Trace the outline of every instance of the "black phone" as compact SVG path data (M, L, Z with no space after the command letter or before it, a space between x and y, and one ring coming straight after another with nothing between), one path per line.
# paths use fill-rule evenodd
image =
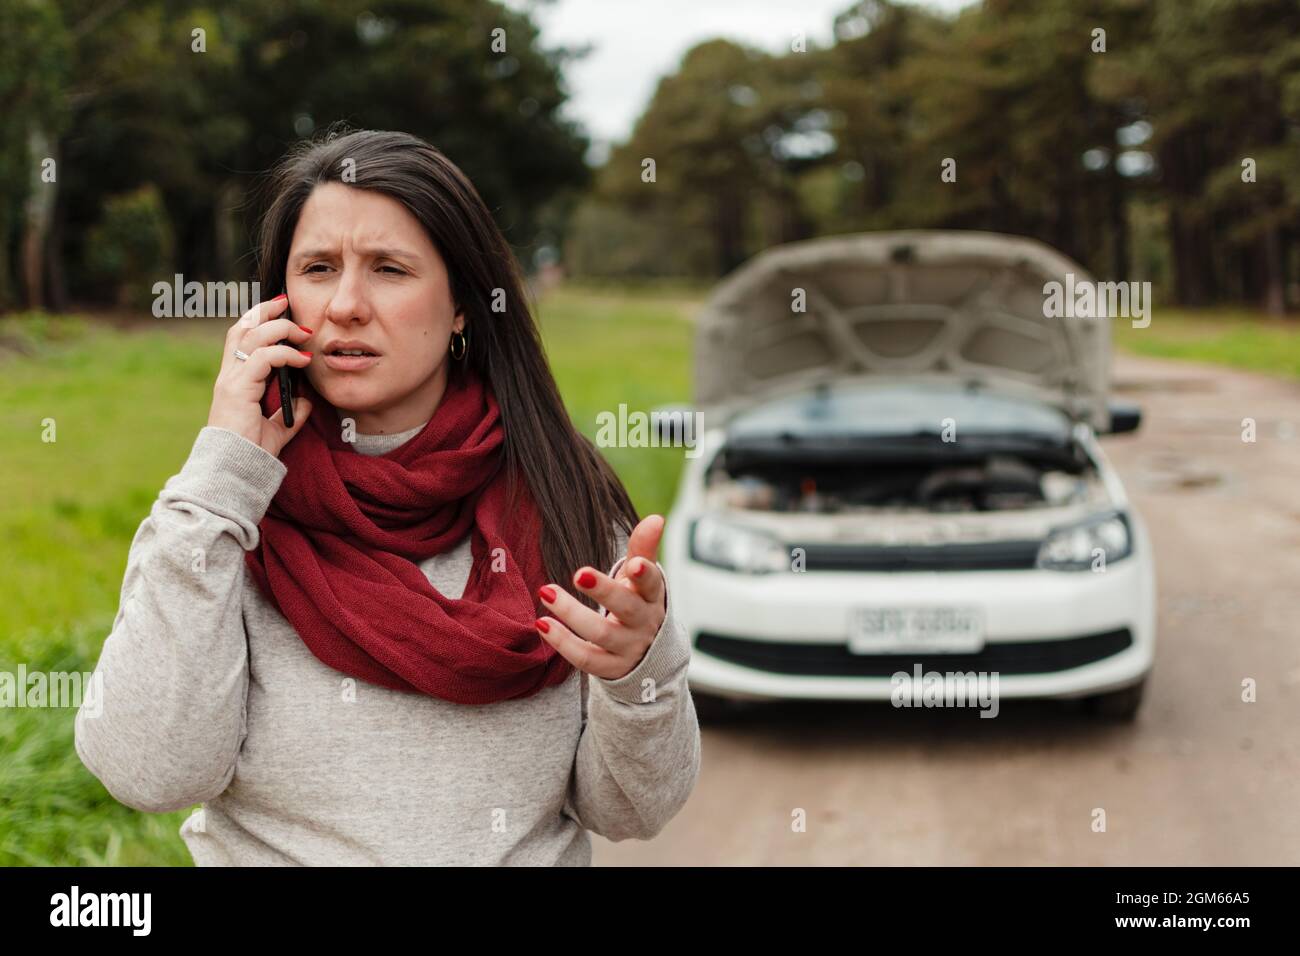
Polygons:
M280 400L283 411L282 416L284 427L292 427L294 423L293 409L294 393L294 373L296 369L291 366L281 366L277 369ZM287 305L282 317L292 320L291 310ZM293 344L286 338L281 340L277 344L289 345Z

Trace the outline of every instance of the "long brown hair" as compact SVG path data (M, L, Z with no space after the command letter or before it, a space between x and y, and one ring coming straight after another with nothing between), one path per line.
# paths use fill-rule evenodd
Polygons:
M286 263L294 229L306 198L319 183L336 182L385 194L402 203L424 227L447 267L453 301L464 312L469 345L465 360L450 362L449 388L458 368L469 362L488 384L500 405L505 436L503 462L512 494L517 490L516 475L524 479L542 516L542 554L550 579L567 586L576 568L585 564L604 571L613 563L614 525L629 533L638 520L634 506L612 467L571 421L546 358L516 258L474 186L462 171L434 146L403 132L361 130L349 132L335 128L319 139L299 143L276 167L265 184L264 209L256 240L260 287L278 291L284 286ZM494 290L504 290L505 311L492 311ZM579 592L575 595L590 607L596 603Z

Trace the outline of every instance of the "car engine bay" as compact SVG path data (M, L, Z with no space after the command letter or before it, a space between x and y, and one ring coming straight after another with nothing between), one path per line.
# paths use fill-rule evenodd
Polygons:
M1020 511L1078 506L1099 499L1099 480L1093 468L1084 464L1067 470L1057 462L1040 462L1022 455L991 453L976 460L888 462L807 465L776 461L766 463L749 460L732 474L721 455L706 478L706 497L712 507L750 511L831 514L855 513L938 514Z

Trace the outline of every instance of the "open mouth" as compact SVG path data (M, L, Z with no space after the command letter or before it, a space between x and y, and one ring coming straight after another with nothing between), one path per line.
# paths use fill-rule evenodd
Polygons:
M325 352L323 356L324 364L330 369L342 371L358 371L366 369L376 364L379 357L377 353L356 349L336 349Z

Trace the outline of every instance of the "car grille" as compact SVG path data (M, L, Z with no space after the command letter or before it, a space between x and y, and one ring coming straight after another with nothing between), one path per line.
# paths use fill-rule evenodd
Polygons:
M806 643L761 641L701 631L695 643L698 650L720 660L757 670L794 676L889 677L901 669L911 670L917 663L925 670L998 672L1002 674L1035 674L1061 671L1098 661L1124 650L1133 644L1131 632L1127 628L1071 638L987 644L979 653L865 655L850 653L846 643Z
M1035 568L1041 541L1035 540L924 546L834 545L804 545L805 565L807 571L882 571L1025 570Z

